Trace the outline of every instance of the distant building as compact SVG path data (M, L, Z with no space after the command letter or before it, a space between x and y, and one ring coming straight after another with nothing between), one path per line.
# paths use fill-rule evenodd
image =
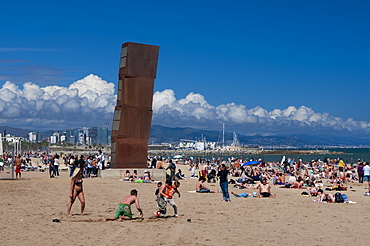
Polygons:
M76 144L86 145L86 144L90 145L94 144L99 145L99 144L104 145L109 145L110 141L109 127L105 126L101 127L97 127L93 126L95 127L88 127L90 128L85 127L81 128L70 128L66 130L65 137L64 141L75 145ZM62 141L64 140L60 140L58 141Z
M104 126L102 127L90 127L89 130L88 137L89 141L87 142L91 145L92 144L97 144L108 145L109 143L109 132L108 127Z
M70 128L66 130L66 142L70 143L74 145L76 144L80 144L82 145L86 144L86 129L88 128Z
M29 132L28 135L28 140L31 142L40 142L42 141L41 137L41 133L39 132Z
M50 143L55 144L65 141L66 137L65 134L66 134L65 132L61 132L57 131L58 132L54 132L52 136L50 136Z
M56 136L54 135L53 134L50 138L50 142L51 144L55 144L58 143L58 140Z

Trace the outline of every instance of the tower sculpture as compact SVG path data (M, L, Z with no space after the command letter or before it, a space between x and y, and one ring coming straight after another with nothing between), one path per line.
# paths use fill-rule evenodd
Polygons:
M114 113L111 138L112 140L111 149L112 155L111 168L147 168L147 158L148 142L152 117L152 105L154 85L154 80L156 76L157 65L158 61L159 47L150 45L129 42L122 45L120 60L117 102Z

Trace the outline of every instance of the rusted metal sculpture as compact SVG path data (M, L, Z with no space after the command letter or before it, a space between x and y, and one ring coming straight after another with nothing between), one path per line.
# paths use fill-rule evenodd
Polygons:
M129 42L122 44L119 72L117 103L114 114L111 139L112 158L111 168L147 168L147 156L148 142L152 117L152 105L154 85L154 80L156 76L159 48L158 46L147 45Z

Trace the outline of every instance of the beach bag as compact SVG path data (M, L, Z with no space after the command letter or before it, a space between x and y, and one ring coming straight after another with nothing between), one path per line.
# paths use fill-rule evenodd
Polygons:
M304 192L301 193L301 196L309 196L309 193L304 191Z
M347 202L348 200L348 196L346 194L342 194L342 195L344 202Z
M172 162L171 169L177 170L176 169L176 165L173 163Z
M335 200L335 203L344 203L344 200L341 193L337 192L337 194L336 192L334 196Z

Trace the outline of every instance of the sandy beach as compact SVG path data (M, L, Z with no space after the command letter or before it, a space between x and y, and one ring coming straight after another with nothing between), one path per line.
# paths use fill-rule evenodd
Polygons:
M272 192L277 194L277 198L232 198L230 203L223 202L221 193L207 194L193 193L197 179L189 179L181 181L181 198L175 197L181 217L174 218L172 208L168 205L168 218L154 218L153 213L156 207L154 194L157 184L131 183L118 180L96 178L83 180L86 203L85 216L78 216L80 203L77 199L73 206L71 218L66 215L69 198L70 179L67 172L61 172L61 176L54 179L50 179L47 172L22 172L22 180L0 180L0 219L1 245L117 245L121 244L148 245L286 245L368 245L367 230L370 224L370 197L364 195L365 191L362 185L355 183L350 185L357 191L343 191L354 204L334 204L313 202L311 197L300 196L302 190L277 188L273 187ZM114 216L117 205L132 189L137 189L141 207L144 213L144 220L101 222L104 218ZM205 183L211 190L220 190L219 183ZM230 185L228 190L237 193L245 192ZM140 215L133 206L134 217ZM53 222L53 218L61 221L59 223Z

